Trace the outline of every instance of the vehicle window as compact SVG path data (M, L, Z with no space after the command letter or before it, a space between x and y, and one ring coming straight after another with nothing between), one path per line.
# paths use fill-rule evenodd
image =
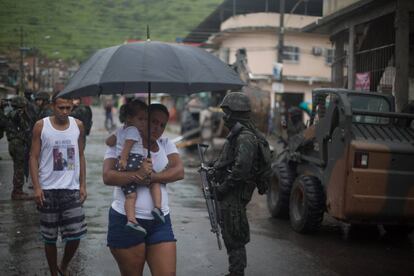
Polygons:
M383 112L390 112L390 104L385 98L381 97L372 96L356 95L350 95L350 101L352 109L356 109L368 111ZM378 117L374 116L369 116L355 115L353 119L354 122L362 123L383 124L389 124L389 118Z

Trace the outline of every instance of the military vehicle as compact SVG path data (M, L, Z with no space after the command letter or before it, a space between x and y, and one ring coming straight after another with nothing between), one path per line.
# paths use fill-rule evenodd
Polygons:
M338 220L354 225L382 225L386 232L402 233L409 234L414 228L414 135L414 131L410 126L414 115L395 112L394 96L378 93L329 88L313 90L313 110L307 128L289 139L286 147L279 151L272 165L274 175L271 188L267 196L268 208L273 217L282 218L290 218L291 225L294 230L301 233L315 232L321 224L325 212Z

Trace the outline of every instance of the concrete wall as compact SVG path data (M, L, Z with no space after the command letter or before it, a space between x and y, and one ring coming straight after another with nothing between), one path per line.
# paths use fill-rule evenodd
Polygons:
M277 59L277 47L278 41L277 28L279 24L279 14L271 13L257 13L231 17L221 25L222 35L213 40L221 49L228 49L229 53L229 63L233 63L236 59L235 54L238 49L245 48L247 53L248 64L253 74L271 75L274 63ZM315 34L301 33L296 30L316 20L317 17L293 15L286 15L285 20L285 46L292 46L299 47L300 54L298 62L284 61L283 75L287 76L298 77L309 77L330 79L331 75L331 68L325 61L325 50L333 48L327 36ZM312 50L313 47L318 47L323 50L322 54L318 56L313 55Z
M220 45L220 48L229 50L229 63L233 63L236 59L235 54L238 49L242 48L246 48L248 63L253 74L258 74L271 75L274 63L277 59L277 51L278 37L276 28L279 24L279 14L271 13L259 13L255 14L251 14L235 16L230 18L222 24L221 30L226 33L214 41ZM325 61L324 50L332 48L327 36L315 34L298 33L297 29L302 27L317 19L317 17L309 16L287 15L285 19L286 32L285 33L285 46L292 46L299 47L300 57L297 63L288 61L284 61L284 65L283 74L291 76L323 78L330 79L331 75L331 68ZM323 51L322 55L318 56L312 54L312 47L320 47Z
M362 0L324 0L323 3L323 16L326 16L331 14L345 7L360 1Z
M223 31L236 28L251 27L263 27L265 26L278 27L280 19L280 14L276 13L251 13L249 14L237 15L229 18L221 24L220 30ZM316 21L320 17L312 16L308 16L292 14L285 14L284 20L284 24L286 28L301 28Z

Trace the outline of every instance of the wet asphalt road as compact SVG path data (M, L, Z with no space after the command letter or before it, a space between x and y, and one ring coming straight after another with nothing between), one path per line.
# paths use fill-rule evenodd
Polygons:
M292 231L287 221L271 219L266 208L266 198L256 194L248 207L248 213L251 230L251 242L247 245L248 265L245 275L414 275L414 236L395 238L384 235L383 231L357 232L353 235L348 226L326 218L320 231L312 236L303 236ZM225 275L227 268L227 258L224 250L218 251L215 236L211 233L204 202L201 196L196 168L196 156L186 151L182 154L186 167L186 175L184 180L168 186L174 231L177 239L177 275ZM47 265L38 231L38 215L33 201L10 201L12 170L12 163L7 151L7 144L4 137L0 142L0 227L0 275L48 275ZM101 169L104 150L103 141L107 134L102 128L102 115L100 110L94 110L94 127L86 145L88 198L84 205L86 212L88 227L88 235L81 243L79 250L71 265L72 275L119 275L117 266L106 246L107 215L112 195L112 188L102 184ZM62 252L62 244L58 242L59 252ZM151 275L146 267L145 275ZM25 190L31 192L28 188L26 183ZM175 136L171 131L168 136Z

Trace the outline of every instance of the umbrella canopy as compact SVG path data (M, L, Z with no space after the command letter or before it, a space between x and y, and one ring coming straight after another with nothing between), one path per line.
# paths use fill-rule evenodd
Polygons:
M119 45L99 50L86 61L75 74L64 89L59 95L66 97L79 97L106 94L121 94L145 92L158 93L168 93L174 95L181 95L190 94L195 92L240 89L244 84L235 71L216 57L204 50L195 47L182 45L150 41Z

